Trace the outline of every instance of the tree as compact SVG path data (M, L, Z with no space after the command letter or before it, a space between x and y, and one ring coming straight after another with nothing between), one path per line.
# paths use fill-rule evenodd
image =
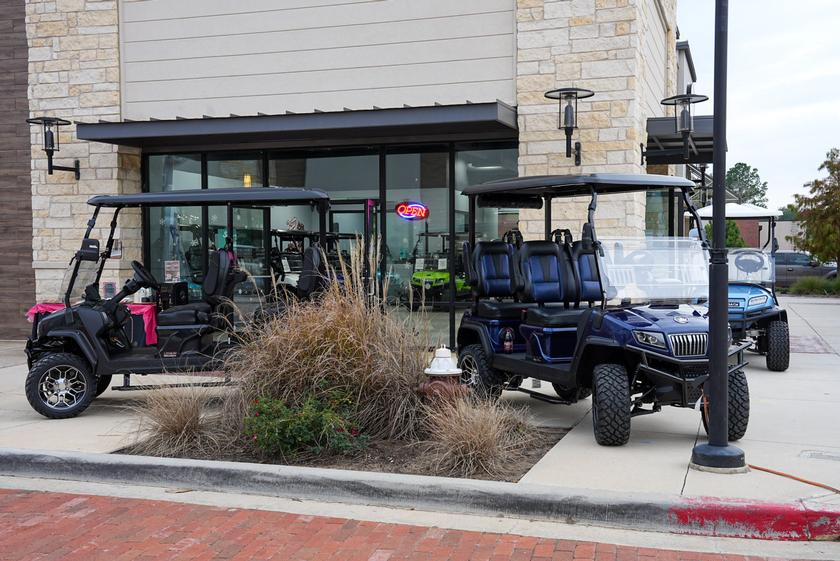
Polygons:
M754 168L743 162L737 163L728 170L725 177L726 188L737 197L739 203L749 203L764 207L767 205L767 182L761 180L757 168Z
M726 247L731 248L739 248L743 247L747 244L742 237L737 224L734 220L726 220ZM705 228L706 236L709 242L713 244L712 223L706 223Z
M779 220L786 221L798 221L799 219L797 209L795 204L790 203L782 207L779 207L778 211L779 209L783 213Z
M816 179L804 185L809 188L810 195L795 195L795 203L801 229L800 233L787 237L798 248L808 252L823 261L840 261L840 150L833 148L826 155L826 160L818 167L819 171L827 172L828 176L821 179Z

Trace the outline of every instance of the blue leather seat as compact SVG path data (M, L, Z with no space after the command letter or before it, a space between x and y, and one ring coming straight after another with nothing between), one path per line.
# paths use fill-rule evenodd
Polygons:
M591 226L584 223L581 239L572 244L572 255L579 279L579 299L583 302L593 303L602 300L602 289L596 262L596 247L592 235Z
M521 319L524 310L534 305L520 302L491 300L494 298L514 298L519 289L518 280L515 269L514 251L510 244L499 241L490 242L478 242L472 253L472 258L469 271L470 275L470 281L477 297L482 299L476 305L475 316L490 319Z
M559 245L550 241L533 241L524 243L519 251L519 272L521 276L523 292L526 300L537 303L538 307L527 310L525 322L530 325L558 327L576 326L580 317L586 310L554 306L545 307L545 304L558 303L568 304L570 295L576 293L576 287L569 282L570 277L568 269L571 264Z

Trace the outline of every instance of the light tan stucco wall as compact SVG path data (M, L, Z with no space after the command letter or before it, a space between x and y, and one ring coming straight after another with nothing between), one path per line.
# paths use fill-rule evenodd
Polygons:
M517 0L517 99L520 131L519 160L520 175L610 173L643 173L640 144L646 141L646 122L649 117L664 116L659 100L673 94L676 77L676 0ZM644 232L645 199L643 194L602 199L597 215L599 235L636 235ZM558 127L558 104L543 97L547 90L570 86L592 89L596 95L579 103L579 128L575 136L583 145L581 167L574 166L574 159L565 157L565 134ZM553 227L570 228L577 239L586 215L588 200L568 199L555 201L552 209ZM520 226L527 239L541 238L544 230L542 210L525 210L520 213ZM650 33L661 33L662 37L649 37Z
M56 116L75 122L61 129L60 151L55 154L54 163L58 165L72 165L74 159L80 160L81 179L77 181L71 172L55 171L53 175L46 175L47 161L40 127L31 128L32 164L33 262L36 278L36 300L53 301L57 299L61 281L69 261L79 246L92 210L85 202L95 194L140 192L140 153L111 145L76 140L75 121L96 122L100 119L115 121L120 119L120 80L118 38L118 14L116 1L77 0L34 1L26 0L26 26L29 50L29 116ZM124 246L122 260L108 265L102 281L118 281L118 288L129 274L127 264L141 254L140 213L126 210L121 215L118 235ZM93 235L101 240L103 249L111 216L110 211L102 211Z

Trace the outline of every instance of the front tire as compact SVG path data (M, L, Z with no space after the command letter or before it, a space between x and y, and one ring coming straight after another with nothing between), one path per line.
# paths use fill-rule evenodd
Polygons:
M465 347L458 352L458 367L462 369L462 382L474 391L479 396L495 400L499 398L506 381L506 376L498 370L492 368L482 345L474 344Z
M34 410L47 418L58 419L75 417L85 410L96 396L97 382L88 363L79 356L68 353L56 353L44 356L33 365L26 379L25 386L26 397Z
M766 365L768 370L780 372L788 369L789 365L789 356L790 352L789 343L789 328L786 322L779 320L774 320L769 323L766 331L767 343Z
M629 382L626 369L622 364L600 364L594 367L593 376L594 390L592 404L592 416L595 439L598 444L604 446L620 446L625 444L629 441L631 425L631 406Z
M748 427L750 408L750 402L748 382L745 374L741 369L731 373L728 379L728 440L732 442L740 440L745 434ZM707 434L709 430L706 411L705 407L702 411L703 427Z

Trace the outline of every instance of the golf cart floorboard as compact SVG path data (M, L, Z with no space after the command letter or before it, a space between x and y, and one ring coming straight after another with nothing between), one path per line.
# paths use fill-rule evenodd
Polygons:
M494 354L492 361L492 367L502 371L526 377L531 377L550 382L554 382L563 384L567 383L571 370L571 362L553 363L547 363L528 360L524 352L505 354L498 353Z

